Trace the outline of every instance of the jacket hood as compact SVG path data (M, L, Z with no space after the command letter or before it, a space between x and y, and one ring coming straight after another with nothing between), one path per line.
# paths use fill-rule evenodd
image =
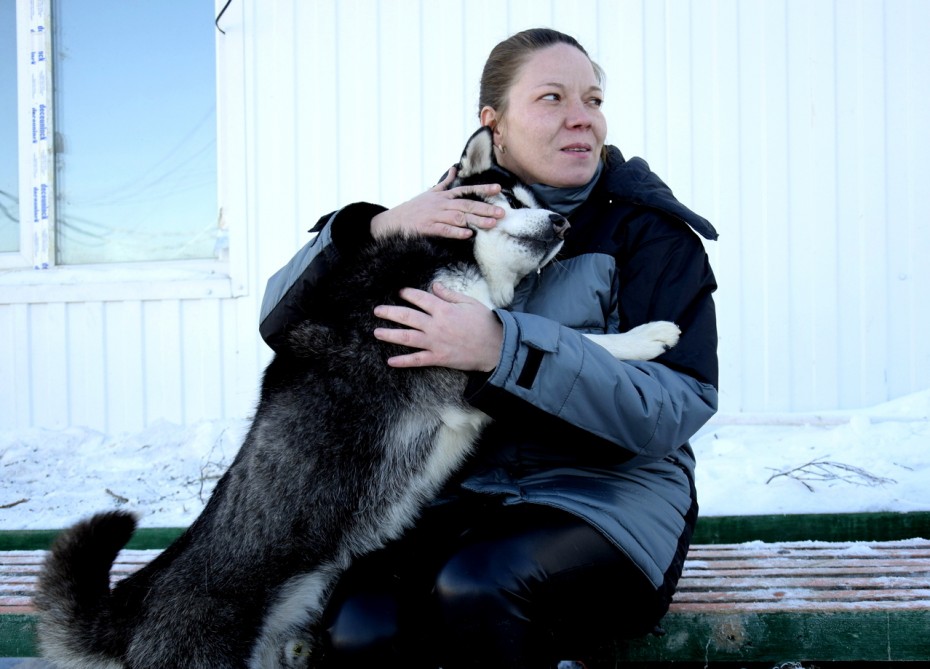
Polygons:
M626 160L618 148L608 145L607 162L606 187L613 194L634 204L657 209L676 217L688 224L693 230L708 240L716 240L719 235L711 223L682 204L676 199L671 190L651 169L644 159L637 157Z

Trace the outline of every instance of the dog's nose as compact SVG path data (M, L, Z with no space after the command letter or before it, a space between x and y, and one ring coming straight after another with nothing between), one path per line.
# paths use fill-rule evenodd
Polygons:
M550 222L552 223L554 232L558 239L564 239L566 233L570 227L568 220L560 214L552 213L550 216Z

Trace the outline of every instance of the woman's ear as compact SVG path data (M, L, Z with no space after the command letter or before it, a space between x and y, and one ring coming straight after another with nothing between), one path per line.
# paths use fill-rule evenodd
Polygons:
M485 106L481 110L479 117L482 126L487 126L493 128L491 129L497 131L498 117L496 111L489 106Z

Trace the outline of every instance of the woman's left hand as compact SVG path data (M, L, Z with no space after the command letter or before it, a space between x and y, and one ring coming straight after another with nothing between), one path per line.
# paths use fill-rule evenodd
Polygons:
M448 288L437 282L433 284L431 292L410 288L403 289L399 295L414 307L380 305L375 308L374 315L405 327L401 328L376 327L373 335L379 340L418 349L414 352L389 358L388 364L394 367L411 367L440 366L466 371L491 371L497 366L503 341L503 326L493 312L477 300Z

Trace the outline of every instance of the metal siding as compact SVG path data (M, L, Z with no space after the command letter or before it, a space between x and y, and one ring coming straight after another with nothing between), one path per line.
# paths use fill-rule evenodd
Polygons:
M145 422L149 424L161 420L182 424L185 418L184 401L184 376L188 371L182 345L181 326L181 304L176 300L159 300L142 303L142 325L144 342L143 361L145 391Z
M795 0L600 1L423 2L235 0L221 22L228 35L218 35L222 207L237 244L230 253L244 280L230 299L77 301L37 303L0 305L0 427L84 425L109 432L137 430L157 420L187 422L251 414L269 351L257 336L257 311L266 281L309 237L307 230L319 216L356 199L398 204L427 188L457 159L465 138L477 127L477 91L481 67L492 46L509 33L534 25L550 25L575 34L607 72L608 138L628 156L642 155L684 202L713 221L722 238L706 245L718 278L722 410L755 412L838 409L869 405L926 388L930 372L928 296L930 284L930 227L920 205L928 178L930 98L925 86L930 60L930 4L917 0L843 2Z
M719 339L721 404L738 403L745 393L757 388L761 380L760 370L749 372L745 360L762 345L758 328L746 327L745 309L726 309L725 304L740 304L745 294L755 292L755 286L742 277L743 268L749 266L745 261L742 222L752 212L743 193L747 180L741 172L741 109L738 83L740 75L740 42L741 26L737 0L719 4L712 20L714 25L709 42L702 45L713 53L712 64L702 75L708 78L704 86L699 87L700 99L693 107L697 110L712 109L697 133L710 139L710 145L693 153L702 161L704 172L714 174L708 190L695 189L695 203L687 203L711 220L721 234L718 241L705 244L719 285L716 296Z
M145 386L142 323L142 303L138 301L109 302L104 305L103 336L106 343L103 371L107 390L105 400L107 422L103 429L112 433L118 433L134 431L145 425L145 403L147 399Z
M205 417L221 416L225 389L225 381L222 366L222 334L219 300L186 300L180 304L181 320L179 331L182 349L183 371L183 394L185 418L184 422L194 422Z
M31 353L29 349L27 328L21 326L26 305L16 304L12 305L2 304L0 310L0 385L0 428L17 428L31 425L30 396L24 392L29 388L25 381L28 377L28 363Z
M420 2L408 2L382 3L378 15L376 50L371 55L374 66L372 70L377 79L377 99L373 114L362 105L357 110L360 116L355 122L365 125L374 131L377 148L377 160L367 165L364 156L356 168L356 181L363 190L370 187L366 179L359 179L358 175L365 174L370 170L378 174L379 192L361 190L365 194L361 199L381 202L387 206L399 204L430 185L425 181L423 173L423 137L420 131L424 114L423 85L423 55L421 38L422 14ZM442 112L446 106L441 100L431 101ZM434 182L438 173L431 178Z
M68 370L67 359L67 332L64 303L55 304L37 304L29 306L28 330L30 334L30 347L31 351L30 366L31 399L32 413L37 424L55 429L68 427L68 417L67 395L57 390L67 387Z
M105 376L107 349L108 344L103 334L104 314L104 305L99 302L67 303L67 350L69 421L69 425L90 426L103 431L107 427L106 398L108 390Z
M928 64L930 60L930 42L927 38L927 27L930 23L930 3L911 0L903 11L887 13L885 25L887 64L885 73L887 125L900 131L887 133L887 168L886 191L889 264L888 277L888 311L895 316L895 326L889 329L888 349L883 353L891 360L911 360L911 364L889 364L888 386L891 397L906 394L911 388L925 386L930 378L930 348L927 344L927 336L930 331L930 267L926 254L930 246L930 226L925 209L920 209L921 193L926 191L926 151L930 144L930 98L926 90Z

